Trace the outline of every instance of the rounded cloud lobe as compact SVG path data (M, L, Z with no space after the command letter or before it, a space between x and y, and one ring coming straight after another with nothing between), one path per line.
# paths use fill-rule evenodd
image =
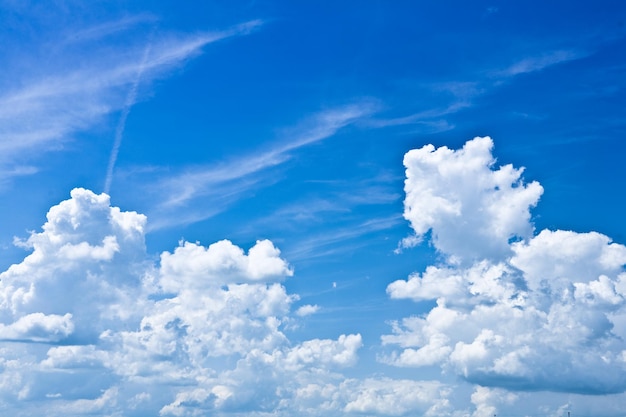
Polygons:
M543 191L538 183L523 184L520 170L508 165L495 169L491 151L493 144L490 138L475 138L458 151L428 146L406 153L405 164L407 169L405 214L418 237L431 230L433 246L444 256L445 262L388 285L387 292L393 299L436 300L437 305L424 314L408 317L393 323L392 334L382 336L383 345L396 346L382 361L401 367L420 367L436 365L482 387L503 388L515 391L550 391L585 394L623 393L626 388L626 344L624 336L626 285L626 248L602 234L544 230L534 235L529 212ZM477 391L474 395L478 399L482 394Z
M281 279L294 274L284 260L280 258L280 251L268 240L258 241L249 251L247 256L244 251L227 240L223 240L212 244L206 249L197 244L185 242L179 247L175 249L174 253L164 252L161 256L161 272L160 283L165 291L179 291L183 289L204 289L225 284L237 282L266 282L273 279Z
M17 328L25 328L28 321L37 330L37 341L60 341L68 337L80 338L84 343L97 337L99 332L128 312L119 308L135 297L141 286L141 267L145 259L144 234L145 216L132 212L121 212L118 208L110 207L108 196L95 194L83 189L74 189L71 194L71 198L50 209L42 233L32 233L28 239L19 244L33 250L22 263L13 265L7 271L0 273L0 316L5 324L0 337L5 339L20 338L15 332ZM23 337L29 340L28 332Z
M543 191L538 182L524 184L521 178L524 169L515 169L511 164L492 169L495 161L491 153L494 144L489 137L468 141L462 149L455 151L444 146L436 149L431 144L408 152L403 159L406 170L405 190L406 194L404 216L410 223L418 238L431 231L434 246L452 262L470 262L477 259L506 257L510 253L509 240L529 237L533 232L529 209L537 203Z

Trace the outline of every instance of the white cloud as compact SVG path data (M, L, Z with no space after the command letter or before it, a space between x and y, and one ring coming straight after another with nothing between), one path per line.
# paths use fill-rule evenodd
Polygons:
M406 170L405 190L406 194L404 217L408 220L418 236L422 236L431 230L435 247L444 254L458 261L472 261L483 257L502 258L510 254L509 239L529 237L533 229L529 222L530 216L529 209L536 204L543 190L536 181L526 185L521 178L523 170L514 168L510 165L504 165L493 171L494 160L491 154L493 143L489 137L468 141L463 148L455 151L444 147L436 149L431 145L408 152L403 159Z
M410 348L405 349L398 355L394 355L390 358L384 358L383 362L398 366L419 367L435 365L447 359L453 349L449 345L449 338L444 334L440 333L436 333L428 337L428 343L423 345L418 349ZM384 341L388 343L394 339L387 336ZM401 340L401 344L406 345L408 340Z
M56 411L65 415L84 415L104 413L104 412L117 404L117 399L119 394L119 390L117 387L113 387L106 390L98 397L94 399L80 399L72 401L63 401L57 407Z
M438 299L445 300L447 305L461 304L468 297L481 298L481 301L488 301L499 300L508 298L513 299L517 290L513 282L506 282L507 278L511 279L508 268L503 264L492 264L486 260L476 263L466 270L453 267L443 267L429 266L423 274L413 274L406 280L398 280L388 285L387 292L391 298L403 299L408 298L417 301Z
M554 281L563 279L573 282L587 282L597 279L602 273L613 276L621 271L623 266L626 262L626 247L620 244L612 243L609 237L596 232L582 233L559 230L554 231L544 230L528 242L519 242L512 245L514 254L510 261L512 265L524 271L526 280L532 289L538 289L543 281L547 279Z
M21 245L32 249L32 253L25 258L23 262L11 266L7 271L0 273L0 317L6 322L16 320L14 326L30 314L43 314L47 317L71 317L79 337L95 337L103 328L102 320L114 320L127 313L117 308L121 304L125 304L140 291L141 277L136 269L141 267L146 258L143 232L146 220L145 216L132 212L123 212L109 205L109 198L106 194L97 195L85 189L74 189L71 194L71 198L50 209L42 232L33 234Z
M477 386L471 396L471 402L475 405L476 409L473 414L473 417L490 417L496 414L501 404L512 404L517 400L517 396L514 394L501 389L492 389L485 387Z
M119 373L141 376L145 373L154 373L153 358L160 357L162 361L156 366L171 368L170 374L163 373L162 378L179 378L178 373L184 369L183 363L191 367L186 371L191 377L202 370L195 367L210 366L213 357L242 355L254 349L271 351L286 343L286 337L279 328L288 315L294 297L287 294L283 286L276 284L232 284L225 288L191 288L183 290L175 297L157 301L142 319L138 331L127 331L103 336L109 343L121 344L114 365Z
M47 352L47 358L40 363L44 368L59 369L69 369L92 368L94 367L101 368L106 360L105 352L97 350L95 345L71 345L67 346L59 346L51 347Z
M64 339L72 333L74 329L72 321L72 315L68 313L63 316L53 314L49 315L45 315L41 313L33 313L21 317L15 322L7 326L0 323L0 340L9 340L43 342L57 342Z
M367 339L357 332L293 341L288 332L324 305L294 307L299 295L289 293L284 283L294 272L271 241L261 239L246 251L226 239L207 246L187 242L151 261L144 246L145 216L110 206L109 196L75 188L69 199L49 209L44 227L19 244L33 251L23 261L0 273L0 353L0 402L16 416L42 414L53 416L93 414L112 415L297 415L319 416L338 415L402 416L415 414L428 416L491 415L520 406L530 413L556 414L571 402L581 406L596 399L581 394L615 393L615 404L626 404L626 335L625 330L626 248L601 234L546 230L534 235L531 225L491 218L474 220L458 234L474 240L471 257L465 245L434 245L448 257L442 262L387 286L390 298L437 302L428 312L399 319L382 339L384 354L378 355L385 364L425 370L414 379L395 379L371 374L358 356ZM467 178L465 184L478 194L442 187L431 187L429 197L456 196L455 204L476 216L482 205L504 207L522 215L528 224L529 198L515 168L493 169L491 156L473 158L447 150L439 156L444 177L451 162L474 165L476 180L488 183L500 175L516 181L518 186L476 187ZM531 231L514 242L494 232L498 251L484 235L478 240L470 226L505 224L504 230ZM543 410L528 406L529 394L543 396L542 389L558 393L542 398ZM445 210L432 213L432 236L446 228L438 218L450 215ZM412 178L410 191L419 189L417 176ZM441 179L428 177L428 184L441 184ZM358 380L355 373L369 374ZM466 382L445 383L456 378ZM414 211L410 217L420 224Z
M446 397L448 393L444 385L434 381L394 380L386 379L366 379L359 384L358 388L353 391L352 397L343 410L351 413L398 416L418 413L424 416L431 417L450 414L450 408Z
M355 364L357 359L356 352L362 345L362 339L360 334L355 335L341 335L337 341L313 339L305 342L288 352L285 361L289 368L300 366L305 366L314 363L331 364L343 367Z
M165 291L179 291L183 289L201 289L231 283L251 282L260 281L265 282L272 279L280 280L294 274L284 260L279 257L280 251L268 240L258 241L249 251L247 256L244 251L227 240L223 240L213 244L206 248L194 243L185 242L175 250L173 254L165 251L161 256L161 285Z
M297 311L296 310L296 315L303 317L313 314L314 314L319 311L320 307L317 305L304 305L300 307L299 307Z
M298 391L312 383L335 384L345 378L337 372L355 365L363 343L360 334L339 335L336 339L314 339L292 344L283 330L286 326L317 310L319 306L307 305L292 313L292 306L299 296L287 292L281 281L293 273L277 248L268 240L258 241L247 253L227 240L207 246L183 242L172 252L164 252L157 266L150 263L144 247L145 216L111 207L108 195L75 188L70 198L51 208L41 232L35 233L19 244L33 252L1 274L0 338L14 343L0 349L0 366L7 381L0 378L0 397L19 403L25 414L39 414L41 404L46 404L46 415L120 414L130 410L139 413L170 415L195 415L202 410L266 412L281 409L297 412L301 405L294 399ZM332 409L339 410L347 403L345 398Z
M225 371L218 375L202 378L196 387L182 389L178 392L174 401L161 409L160 414L182 416L193 415L198 408L207 410L245 412L251 415L267 413L279 415L288 415L301 414L303 407L300 396L307 392L309 397L316 394L316 399L321 401L315 409L306 411L308 415L326 415L324 411L338 412L345 400L339 401L326 409L322 403L335 401L340 388L336 386L337 381L345 379L340 375L330 372L333 368L351 365L361 344L361 335L342 335L336 340L312 340L291 348L276 349L272 351L253 349L240 359L234 369ZM328 387L321 393L315 389L315 394L311 393L312 387L318 384Z
M434 247L445 255L446 262L392 283L386 289L392 299L437 300L437 306L424 314L392 323L392 334L381 337L384 344L401 348L381 357L382 361L403 367L422 367L436 364L470 382L486 387L525 391L547 390L560 392L594 394L622 392L626 389L626 365L622 359L622 353L626 347L620 327L626 315L624 286L626 257L626 247L601 234L544 230L533 236L529 209L536 204L543 188L537 183L525 184L519 179L522 171L509 165L495 169L491 155L492 141L486 137L471 140L459 151L429 146L408 153L405 159L407 170L405 215L419 237L431 230ZM486 415L496 408L487 401L479 400L487 391L479 391L472 397L477 407L476 415Z

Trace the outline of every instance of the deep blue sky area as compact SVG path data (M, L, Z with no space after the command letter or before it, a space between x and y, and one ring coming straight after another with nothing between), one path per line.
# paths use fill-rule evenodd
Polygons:
M623 416L626 405L626 194L626 3L619 1L268 1L59 1L45 2L0 0L0 375L0 414L67 416L472 416Z

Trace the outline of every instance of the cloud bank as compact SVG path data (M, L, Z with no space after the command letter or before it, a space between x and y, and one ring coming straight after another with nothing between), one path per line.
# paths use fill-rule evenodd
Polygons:
M413 241L430 240L441 261L387 286L389 298L417 301L416 313L395 321L379 347L379 364L363 364L359 356L366 343L358 330L328 338L295 339L290 331L325 307L299 303L299 295L289 293L285 284L295 271L271 240L260 240L246 250L225 239L208 245L183 241L174 249L151 258L145 247L146 216L111 206L109 196L78 188L71 191L70 198L49 209L43 229L16 243L32 252L0 275L0 408L15 416L148 415L177 416L219 415L274 416L329 416L352 415L385 416L486 416L509 412L558 416L575 406L581 416L601 409L615 417L626 402L626 341L624 303L626 292L626 247L599 233L533 229L530 212L544 190L537 182L525 182L522 169L496 165L490 138L476 138L458 150L428 146L406 153L405 216L414 229ZM400 378L377 370L405 368ZM603 405L604 395L613 395L610 407Z

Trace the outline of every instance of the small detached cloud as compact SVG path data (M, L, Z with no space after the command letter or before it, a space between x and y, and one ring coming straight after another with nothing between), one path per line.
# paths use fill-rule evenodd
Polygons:
M403 416L412 413L418 413L423 416L430 417L449 415L451 408L447 396L450 392L442 383L432 381L398 380L385 378L383 379L366 379L358 383L358 389L353 390L354 394L344 408L345 412L372 415ZM355 381L347 381L347 386Z
M496 167L491 152L493 144L490 138L477 138L468 142L459 150L429 146L408 152L404 161L407 168L405 215L419 238L431 232L431 242L445 260L440 264L427 267L425 271L389 284L386 291L392 299L435 300L437 305L424 314L408 317L393 323L391 333L382 337L383 344L397 347L382 360L398 367L423 367L437 365L444 371L483 387L471 397L480 411L477 415L493 415L490 389L502 388L511 391L547 391L586 394L622 393L626 389L625 334L623 325L626 317L626 246L612 242L609 237L596 232L582 233L560 230L544 230L534 234L529 210L536 204L543 190L537 182L525 184L521 178L522 170L508 165Z
M296 315L303 317L314 314L319 311L320 307L317 305L304 305L302 306L296 310Z
M161 256L161 284L165 291L177 291L182 289L199 288L217 286L231 282L265 282L272 279L281 279L293 275L292 271L284 260L279 257L280 251L268 240L258 241L249 251L247 255L241 249L226 239L213 244L206 248L194 243L185 242L172 253L164 252Z

